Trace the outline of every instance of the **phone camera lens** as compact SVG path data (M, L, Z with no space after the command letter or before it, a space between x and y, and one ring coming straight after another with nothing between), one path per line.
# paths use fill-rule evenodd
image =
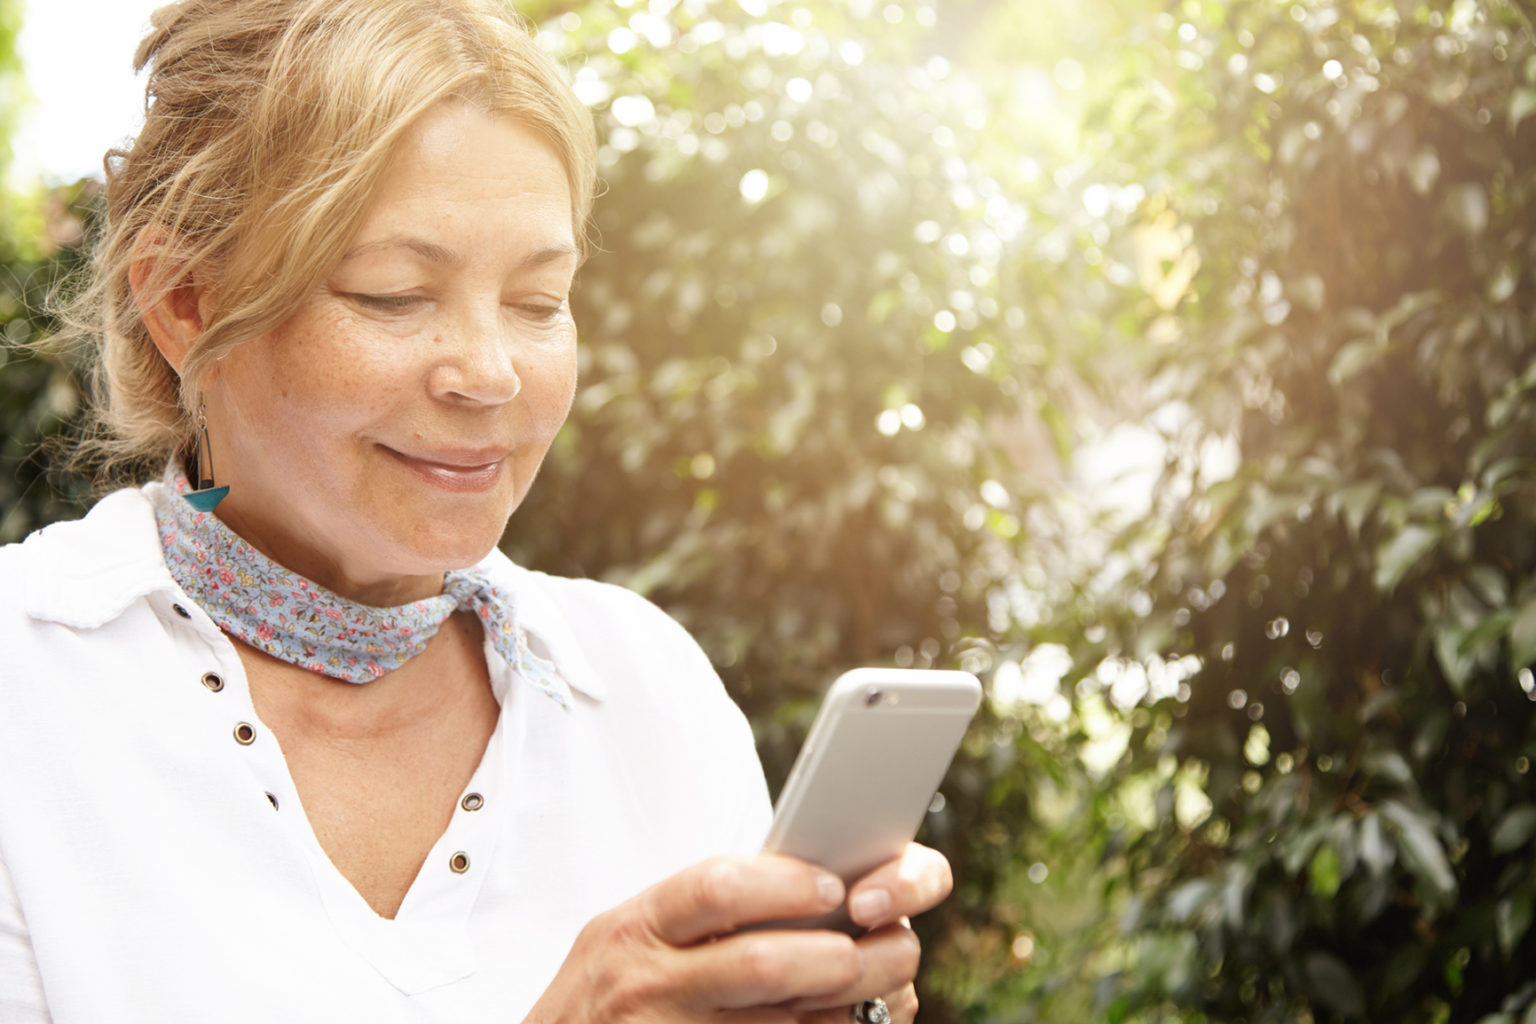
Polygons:
M880 703L884 696L883 692L876 688L872 688L866 692L865 701L866 706L872 707Z

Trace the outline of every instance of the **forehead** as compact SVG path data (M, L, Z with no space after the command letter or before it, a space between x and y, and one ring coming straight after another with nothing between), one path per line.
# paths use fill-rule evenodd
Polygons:
M407 225L415 231L434 228L451 233L482 235L490 231L513 234L533 245L574 247L572 198L566 169L555 149L539 132L514 118L493 114L463 102L446 102L431 109L407 129L391 156L366 207L354 246L365 245Z

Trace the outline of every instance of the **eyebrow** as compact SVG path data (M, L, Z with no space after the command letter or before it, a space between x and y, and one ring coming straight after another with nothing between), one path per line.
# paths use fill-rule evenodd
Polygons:
M452 249L415 236L395 235L355 247L342 256L342 262L375 252L396 248L404 248L414 253L428 263L451 266L463 264L463 257ZM579 259L579 252L571 245L545 246L528 254L519 263L520 268L537 267L568 258Z

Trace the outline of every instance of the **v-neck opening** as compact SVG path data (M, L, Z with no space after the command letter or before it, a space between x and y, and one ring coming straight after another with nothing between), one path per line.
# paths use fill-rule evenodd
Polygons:
M483 646L492 690L499 706L496 724L442 834L433 843L391 919L378 914L354 884L334 863L317 836L275 733L255 712L244 663L228 637L231 659L238 668L227 696L238 698L257 728L257 739L240 751L257 783L273 801L279 827L297 854L307 863L319 898L340 939L404 994L411 995L452 983L473 974L478 965L469 934L469 918L492 863L501 831L496 807L509 791L506 772L511 690L508 665L487 639Z

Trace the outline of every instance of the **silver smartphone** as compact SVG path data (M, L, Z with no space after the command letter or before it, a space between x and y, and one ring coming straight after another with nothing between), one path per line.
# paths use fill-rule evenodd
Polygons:
M981 686L972 674L960 671L860 668L841 675L829 689L779 797L763 852L791 855L829 869L851 884L879 865L899 855L916 834L981 699ZM856 934L861 930L841 910L820 918L773 924L777 927L830 928Z

